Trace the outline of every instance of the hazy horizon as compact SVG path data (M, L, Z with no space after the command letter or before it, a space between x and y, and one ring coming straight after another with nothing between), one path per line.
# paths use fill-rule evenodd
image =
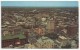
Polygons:
M78 7L78 1L2 1L1 4L2 7Z

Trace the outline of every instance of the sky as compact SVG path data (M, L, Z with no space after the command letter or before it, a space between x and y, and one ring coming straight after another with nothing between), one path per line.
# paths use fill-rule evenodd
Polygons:
M76 1L2 1L1 4L1 6L5 6L8 7L6 6L11 7L78 7L78 2Z

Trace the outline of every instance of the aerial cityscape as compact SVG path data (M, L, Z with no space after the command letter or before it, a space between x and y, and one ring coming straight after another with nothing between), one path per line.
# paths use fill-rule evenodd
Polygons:
M77 7L73 5L73 7L64 7L65 6L67 5L63 5L63 7L60 7L57 6L59 5L55 5L58 7L43 7L44 6L40 7L16 7L19 5L17 5L18 3L16 4L17 6L9 5L11 6L4 6L8 4L6 4L4 5L5 2L2 2L1 13L1 37L2 43L1 41L2 47L3 48L26 48L30 49L33 48L31 49L42 48L53 48L51 49L59 48L57 49L63 48L61 49L66 48L71 48L69 49L77 48L79 47L78 42L79 44L78 31L78 7ZM58 4L60 2L59 0ZM73 4L75 2L74 0Z

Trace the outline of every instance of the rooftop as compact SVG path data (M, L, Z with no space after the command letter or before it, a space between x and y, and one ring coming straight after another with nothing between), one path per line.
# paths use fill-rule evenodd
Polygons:
M9 34L8 33L5 37L3 34L2 39L3 40L5 40L17 38L22 39L26 38L26 37L23 33L19 33L15 35Z

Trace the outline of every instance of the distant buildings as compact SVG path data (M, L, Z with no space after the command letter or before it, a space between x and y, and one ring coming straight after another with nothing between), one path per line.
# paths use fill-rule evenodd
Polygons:
M78 41L78 37L77 39L78 35L77 37L78 33L78 12L77 10L79 9L75 8L2 8L2 17L1 21L2 20L1 24L2 26L1 25L2 31L2 45L3 49L5 47L11 47L20 46L20 45L22 46L26 44L29 44L30 47L28 48L32 47L30 48L35 48L34 44L38 42L36 41L40 42L38 40L46 39L47 40L51 40L48 42L46 41L43 46L43 44L38 44L40 43L36 44L39 45L38 48L71 48L71 46L69 45L72 45L72 48L75 47L74 45L70 44L68 45L65 43L75 43L77 45L79 44L74 42L76 41L77 43ZM68 40L76 40L73 42ZM69 38L71 39L68 39ZM53 44L54 43L56 44Z

